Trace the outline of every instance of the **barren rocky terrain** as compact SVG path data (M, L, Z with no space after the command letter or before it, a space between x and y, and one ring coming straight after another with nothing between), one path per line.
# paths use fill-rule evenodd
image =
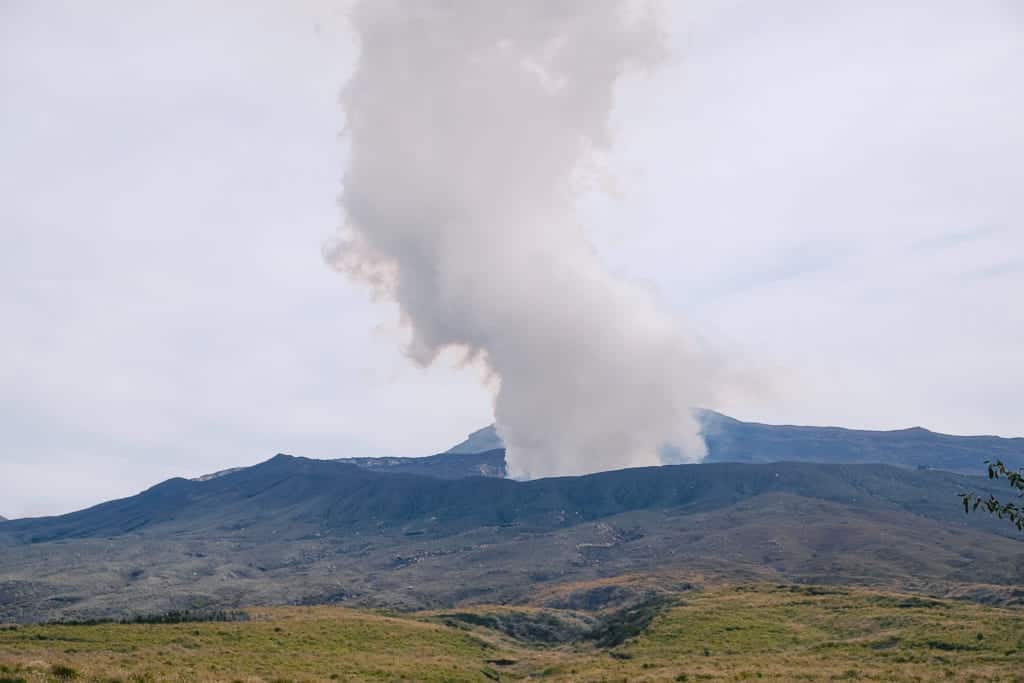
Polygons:
M202 481L171 479L138 495L60 517L8 521L0 524L0 621L29 621L154 613L168 610L282 604L339 604L412 610L482 603L536 604L553 587L613 577L646 575L654 588L686 582L760 581L864 585L1014 605L1024 599L1024 543L1007 525L983 515L964 516L956 493L993 490L987 480L944 472L887 466L802 463L693 465L635 469L525 482L480 477L449 479L376 471L353 464L279 455L261 464Z

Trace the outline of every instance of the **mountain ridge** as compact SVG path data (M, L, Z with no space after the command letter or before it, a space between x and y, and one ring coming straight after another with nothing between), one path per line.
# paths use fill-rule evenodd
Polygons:
M627 469L526 481L506 479L504 449L442 453L421 458L348 458L317 460L280 454L253 466L232 468L194 479L172 478L131 496L59 516L0 522L0 621L105 617L183 609L234 608L249 605L332 603L398 609L444 608L481 602L523 604L581 583L639 577L655 586L707 580L855 584L1013 604L1024 601L1024 541L1003 522L981 514L965 516L957 493L1004 494L998 483L982 477L985 457L1003 457L1011 467L1020 441L940 435L920 429L874 432L828 428L759 425L708 412L701 419L711 455L705 463ZM483 428L466 440L475 447L494 445L494 428Z
M985 474L985 459L1001 459L1012 469L1024 468L1024 438L983 435L951 435L916 427L893 430L868 430L826 426L777 425L755 422L745 422L714 411L701 409L695 411L709 452L703 462L739 462L762 463L781 461L890 464L904 467L940 469L965 474ZM446 452L463 454L476 452L475 448L503 446L493 424L474 432Z
M258 501L264 515L299 501L307 508L321 498L329 499L330 522L353 524L369 519L403 524L429 511L432 516L461 513L466 501L499 510L477 523L506 524L501 506L508 505L522 515L524 500L534 506L533 516L574 509L588 520L661 504L676 507L708 500L728 503L780 489L813 499L819 495L845 503L856 502L858 490L876 495L891 486L912 485L921 489L917 504L906 509L920 511L928 493L939 487L949 491L996 490L987 480L939 471L914 471L883 464L808 463L784 461L768 463L706 463L644 467L524 481L496 477L450 478L390 470L381 471L343 460L322 460L279 454L263 462L210 479L170 478L136 494L63 515L12 520L0 532L0 538L17 543L39 543L71 538L114 537L176 520L189 520L214 507L223 518L231 513L233 504ZM944 505L930 509L932 516L946 520L960 520L959 508L948 509ZM355 493L367 493L374 498L366 509L345 508ZM613 494L601 486L607 482L617 485ZM464 502L449 509L454 500ZM518 498L514 491L527 492ZM700 498L689 495L699 490Z
M1010 468L1024 468L1024 438L1016 437L949 435L917 427L886 431L795 425L777 425L742 421L711 410L698 410L697 414L708 449L706 463L736 462L763 463L786 461L855 464L879 463L912 468L937 469L970 475L982 475L986 473L985 459L1002 459ZM484 477L506 477L507 471L503 444L493 424L472 432L465 440L441 453L419 457L350 457L329 459L377 471L419 474L441 478ZM239 471L242 467L234 467L193 478L199 482Z
M886 466L787 462L767 464L718 463L625 469L580 476L521 481L495 477L443 478L391 471L376 471L348 462L316 460L280 454L257 465L205 481L172 478L135 495L62 516L7 521L0 528L0 621L95 617L172 609L233 608L248 604L336 603L408 610L482 602L523 602L545 587L618 576L646 574L670 577L717 576L721 579L861 583L946 595L971 588L978 596L1011 595L1009 587L1024 581L1024 543L997 520L981 515L964 516L956 493L998 491L988 479Z

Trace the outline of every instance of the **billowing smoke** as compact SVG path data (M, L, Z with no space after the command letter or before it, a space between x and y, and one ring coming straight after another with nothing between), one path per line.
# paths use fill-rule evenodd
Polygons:
M430 364L445 348L458 347L486 368L495 392L495 417L513 476L537 477L700 459L705 449L689 407L707 402L712 370L702 353L645 292L609 276L575 217L580 173L610 141L608 126L617 79L632 68L651 66L662 53L661 35L649 6L613 0L519 0L510 3L469 0L367 0L355 8L352 19L361 42L361 56L342 97L351 152L341 200L347 221L341 239L328 253L333 264L397 302L413 336L407 353L419 364Z

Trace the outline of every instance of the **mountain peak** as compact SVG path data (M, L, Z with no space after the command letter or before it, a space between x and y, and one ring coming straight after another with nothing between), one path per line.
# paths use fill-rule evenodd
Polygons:
M449 449L446 453L454 454L457 453L479 453L496 450L504 448L504 444L496 429L495 424L490 424L473 432L463 441Z

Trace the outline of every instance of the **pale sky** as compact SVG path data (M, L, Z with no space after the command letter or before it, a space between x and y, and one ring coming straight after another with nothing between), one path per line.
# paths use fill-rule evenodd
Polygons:
M472 372L444 363L424 372L403 358L397 312L325 266L320 249L343 221L337 203L346 156L338 96L357 55L342 4L323 2L130 3L8 0L0 5L0 308L4 322L0 343L0 514L10 517L60 513L138 491L164 479L258 462L280 451L306 456L423 455L442 450L491 420L490 397ZM1024 6L1014 0L891 2L703 0L669 3L665 24L672 56L662 69L622 82L615 112L616 148L606 163L613 192L592 192L580 198L580 217L612 270L649 288L687 328L697 330L718 353L751 370L751 388L714 407L744 419L885 429L921 425L941 432L1024 435L1024 171Z

